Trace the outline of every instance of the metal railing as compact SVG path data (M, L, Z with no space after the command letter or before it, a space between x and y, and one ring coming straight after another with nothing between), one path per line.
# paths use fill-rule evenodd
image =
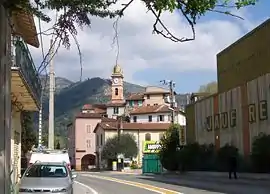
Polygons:
M15 67L19 67L19 70L29 87L34 98L38 104L39 107L40 105L41 92L42 88L41 81L39 77L29 50L27 46L24 42L24 41L18 39L13 41L13 43L15 47L15 63L11 66Z

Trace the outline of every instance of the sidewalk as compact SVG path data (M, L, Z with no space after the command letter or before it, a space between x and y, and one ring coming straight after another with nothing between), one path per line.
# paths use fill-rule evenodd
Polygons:
M208 178L219 178L228 179L228 172L216 172L198 171L194 171L190 172L181 173L173 172L164 172L163 175L174 175L186 177L191 177ZM239 179L252 180L256 181L263 180L267 181L266 180L270 181L270 174L256 173L238 173L238 175Z
M228 178L228 173L218 172L194 172L178 173L174 173L168 172L158 175L143 175L146 177L150 177L158 181L170 184L181 184L181 182L186 181L199 182L214 183L230 185L234 184L236 185L240 184L245 185L268 186L269 184L270 179L270 175L264 174L258 174L240 173L238 174L239 178L237 180L231 179Z

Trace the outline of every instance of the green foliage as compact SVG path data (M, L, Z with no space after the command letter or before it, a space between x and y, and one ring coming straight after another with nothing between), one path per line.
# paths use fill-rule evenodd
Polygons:
M138 152L138 149L137 144L133 135L124 133L125 134L120 134L120 136L116 135L114 137L107 139L105 144L102 150L101 155L102 159L107 160L111 160L116 159L118 154L122 154L126 157L124 158L131 158L136 156Z
M255 171L260 172L265 172L269 173L270 171L270 164L269 166L270 160L270 135L262 134L261 134L253 140L252 149L251 159L252 165Z
M218 90L217 82L216 81L212 81L214 82L211 82L205 85L200 86L199 91L197 92L204 93L208 93L212 94L217 92Z
M160 145L161 143L161 149L159 154L161 162L161 163L165 169L172 171L178 169L178 161L176 155L178 155L178 148L180 147L179 138L180 125L176 124L172 124L166 132L161 140Z
M23 154L27 153L31 149L33 145L37 145L37 135L34 131L33 124L33 117L31 112L22 112L21 117L22 126L21 143L21 149Z
M77 27L90 26L91 23L90 16L95 16L103 18L107 17L111 18L123 16L126 8L132 4L136 0L131 0L130 3L123 5L118 11L110 8L121 0L107 1L109 0L67 0L63 1L55 0L42 0L36 1L37 5L30 4L28 0L9 0L5 2L4 6L12 11L18 9L23 9L33 14L47 22L51 20L51 16L46 14L45 10L54 10L59 11L63 10L63 14L60 14L57 22L53 29L56 33L57 37L61 39L63 45L68 48L70 47L70 33L74 39L77 34ZM176 38L169 32L167 28L163 25L164 29L168 34L164 34L162 30L157 30L156 23L162 24L161 20L159 20L161 13L168 11L172 12L179 11L185 18L192 28L194 37L195 35L194 30L194 26L199 18L209 12L216 12L234 16L231 12L231 8L238 9L242 7L255 4L258 0L142 0L148 10L152 12L157 19L154 25L154 32L162 35L165 37L177 42L181 42L190 40L194 40L194 38L185 40Z
M132 163L130 167L132 169L139 169L139 167L136 161L132 161Z

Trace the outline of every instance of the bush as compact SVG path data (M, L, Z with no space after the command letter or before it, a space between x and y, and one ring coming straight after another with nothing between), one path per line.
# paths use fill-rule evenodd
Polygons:
M180 145L179 142L179 133L180 125L176 124L172 124L167 131L164 136L161 140L161 149L159 154L161 163L165 169L170 170L168 171L173 171L177 170L179 165L178 162L178 149Z
M251 161L252 165L254 171L258 172L262 172L269 173L270 171L270 135L262 134L261 134L255 138L252 145Z
M132 161L130 168L133 169L139 169L139 167L136 161Z

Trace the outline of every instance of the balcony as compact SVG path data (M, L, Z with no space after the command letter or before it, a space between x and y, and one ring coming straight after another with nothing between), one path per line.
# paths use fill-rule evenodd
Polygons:
M14 49L13 54L15 54L13 62L11 69L12 76L11 83L11 91L13 100L17 102L23 110L30 111L38 111L40 107L40 103L41 91L42 88L40 78L39 80L38 74L31 56L27 46L22 40L17 39L13 43Z

